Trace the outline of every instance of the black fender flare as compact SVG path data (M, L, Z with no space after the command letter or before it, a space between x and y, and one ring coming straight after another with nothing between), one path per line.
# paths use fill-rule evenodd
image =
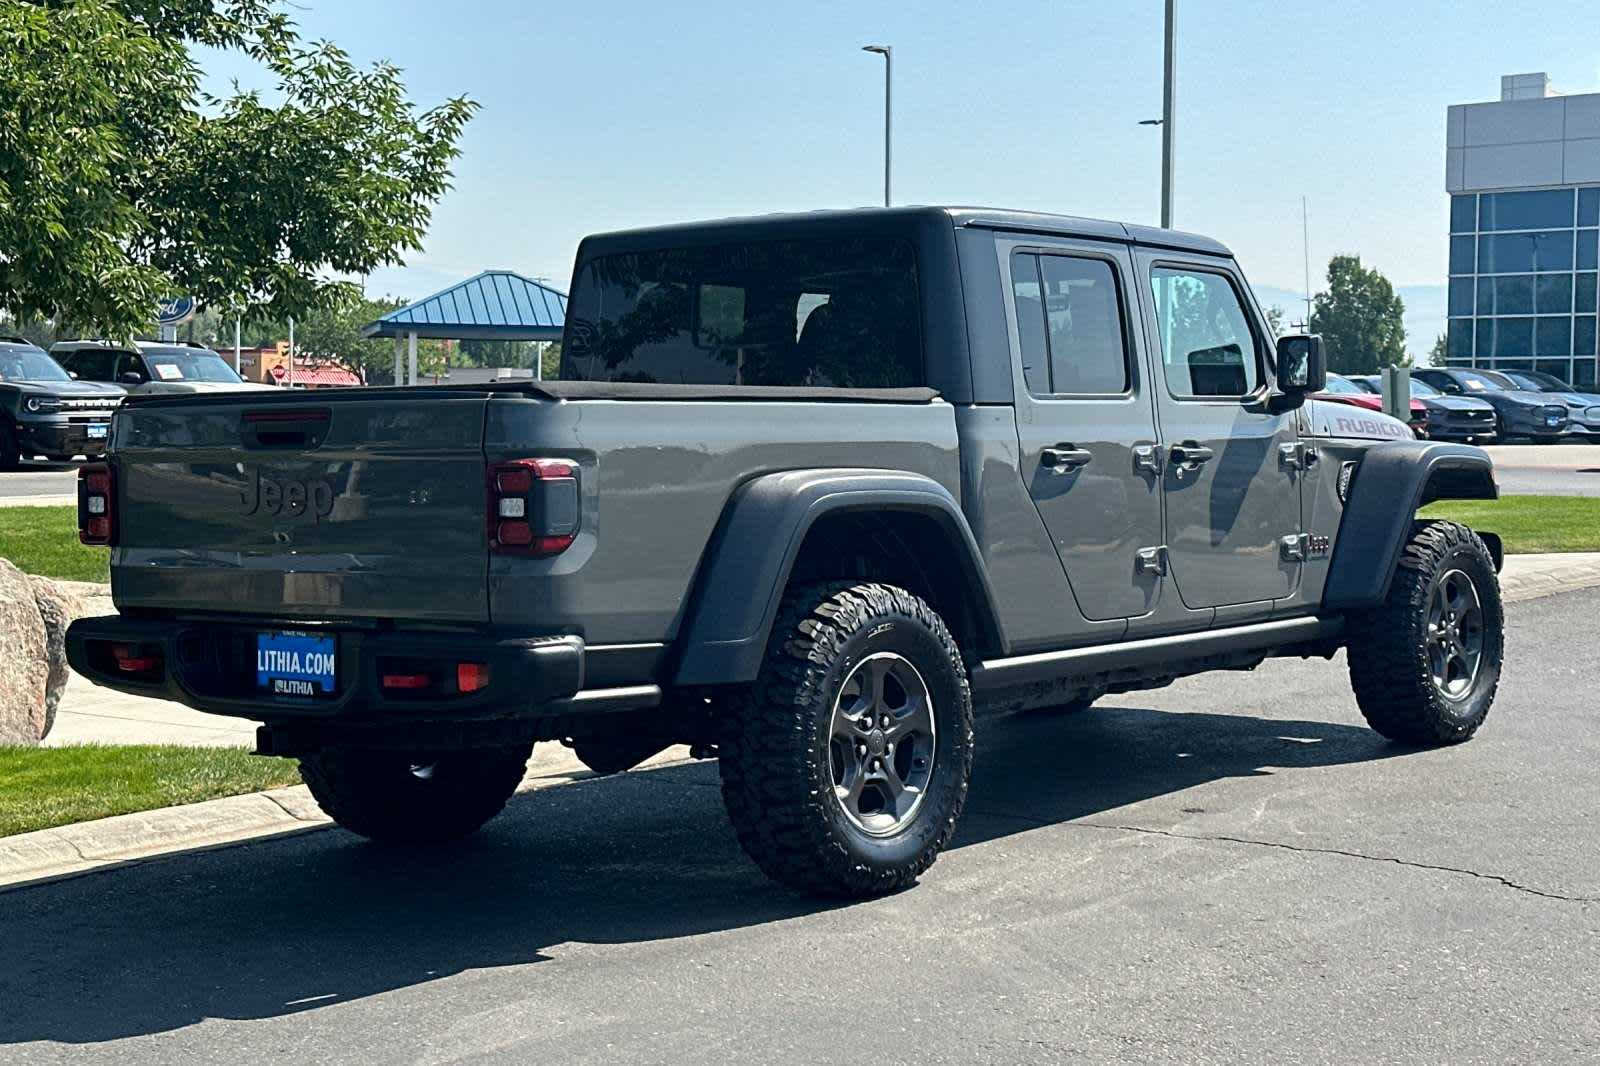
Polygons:
M891 470L827 468L794 470L758 476L742 485L730 498L703 560L678 642L680 648L672 683L680 686L748 682L757 676L782 595L807 534L820 517L845 512L914 512L934 520L956 558L972 609L986 642L1003 648L999 617L976 540L954 496L943 486L925 475Z
M1323 599L1324 607L1346 610L1376 606L1385 600L1412 521L1420 508L1437 499L1498 499L1491 457L1479 447L1444 442L1400 441L1375 445L1362 456L1352 480L1334 548Z

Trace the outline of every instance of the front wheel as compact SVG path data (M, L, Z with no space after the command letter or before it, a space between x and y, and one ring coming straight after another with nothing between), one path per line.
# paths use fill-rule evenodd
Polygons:
M953 835L965 801L973 756L972 703L962 656L941 617L919 597L894 586L843 582L792 588L785 596L757 682L728 707L720 753L723 798L743 849L771 878L802 891L833 897L862 898L886 894L909 885L934 862Z
M1348 655L1352 686L1363 715L1374 730L1393 740L1434 746L1468 740L1485 720L1496 693L1503 660L1503 609L1493 559L1484 542L1469 528L1451 521L1414 522L1384 605L1352 618Z
M322 809L342 827L378 842L397 844L436 844L456 840L471 834L500 812L523 778L532 746L517 746L428 754L362 749L329 748L300 760L301 777Z

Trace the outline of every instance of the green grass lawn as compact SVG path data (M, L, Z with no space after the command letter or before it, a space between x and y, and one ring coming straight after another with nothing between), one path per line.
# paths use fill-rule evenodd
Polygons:
M0 507L0 556L8 559L25 572L55 578L100 582L109 581L109 549L88 547L78 541L75 506L25 506L21 507Z
M89 745L57 748L0 748L0 837L89 820L300 783L294 761L249 755L244 749L165 746L109 746Z
M1441 501L1428 506L1422 513L1423 517L1452 519L1474 528L1500 534L1507 554L1600 551L1600 497L1512 496L1493 501Z

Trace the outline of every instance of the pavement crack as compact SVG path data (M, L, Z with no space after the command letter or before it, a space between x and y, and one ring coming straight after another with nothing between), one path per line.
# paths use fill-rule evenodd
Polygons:
M1133 833L1189 841L1233 844L1275 849L1307 854L1334 856L1434 872L1462 875L1489 882L1517 892L1548 900L1582 904L1600 903L1600 897L1567 895L1544 890L1520 883L1502 875L1459 867L1415 861L1392 856L1376 855L1345 849L1309 846L1223 834L1193 834L1141 826L1086 821L1066 822L1052 822L1020 815L973 811L981 816L1013 820L1040 827L1059 825L1068 828L1079 828Z

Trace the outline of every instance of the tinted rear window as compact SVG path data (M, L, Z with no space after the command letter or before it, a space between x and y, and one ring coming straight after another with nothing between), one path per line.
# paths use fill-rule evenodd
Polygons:
M919 296L914 252L908 241L892 238L854 238L838 240L769 241L622 254L591 259L580 268L569 305L560 377L565 380L724 385L899 387L924 385Z

